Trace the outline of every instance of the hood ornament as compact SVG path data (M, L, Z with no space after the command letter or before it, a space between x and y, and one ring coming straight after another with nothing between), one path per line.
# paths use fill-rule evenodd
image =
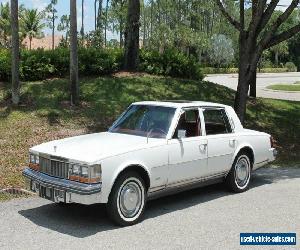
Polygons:
M54 152L56 152L57 148L57 146L54 146Z

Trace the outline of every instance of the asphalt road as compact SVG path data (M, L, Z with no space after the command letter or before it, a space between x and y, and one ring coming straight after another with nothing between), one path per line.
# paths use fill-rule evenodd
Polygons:
M239 232L296 232L298 237L296 247L263 247L263 249L299 249L300 233L300 168L267 168L258 170L254 176L250 190L241 194L232 194L227 192L221 184L186 192L172 196L149 202L146 212L144 221L140 224L125 228L114 227L106 217L104 206L99 205L91 206L74 205L62 207L39 198L18 199L0 204L0 249L153 249L260 249L260 247L240 247L239 242Z
M300 92L273 91L265 88L268 86L274 84L291 84L297 81L300 81L300 72L291 72L289 73L257 73L257 96L261 97L279 99L289 100L296 101L300 101ZM213 74L211 75L207 75L205 79L206 81L210 81L218 84L226 86L235 90L237 89L238 79L238 74Z

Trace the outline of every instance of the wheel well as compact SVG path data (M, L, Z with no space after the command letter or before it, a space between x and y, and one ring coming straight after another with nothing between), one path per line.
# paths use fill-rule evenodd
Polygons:
M249 157L253 168L254 160L254 155L253 150L249 147L246 147L242 148L239 152L239 153L243 152L247 154Z
M144 181L145 184L146 186L147 191L150 186L150 180L149 176L147 172L144 168L139 165L131 165L129 166L124 169L119 173L117 178L126 172L131 171L133 171L139 174Z

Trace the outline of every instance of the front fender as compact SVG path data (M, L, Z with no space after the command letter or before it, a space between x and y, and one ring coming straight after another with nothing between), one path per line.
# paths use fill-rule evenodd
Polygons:
M138 166L140 167L147 173L150 180L150 186L151 184L150 172L145 165L144 162L133 160L129 160L131 161L126 161L119 163L115 161L110 161L110 162L106 164L108 165L106 169L103 169L103 180L102 199L101 203L107 203L110 194L114 184L116 180L122 171L131 166ZM115 166L117 167L112 167Z

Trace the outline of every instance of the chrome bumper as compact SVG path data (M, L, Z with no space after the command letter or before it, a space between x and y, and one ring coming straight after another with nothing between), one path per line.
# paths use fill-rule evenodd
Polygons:
M49 199L44 195L42 190L50 190L49 193L51 193L51 199L55 202L76 203L85 204L89 205L90 204L100 203L101 193L101 183L97 184L88 184L76 182L64 179L57 178L33 170L29 168L25 168L23 172L23 176L27 177L27 184L30 190L36 192L39 196Z
M269 150L270 156L269 162L274 161L276 158L278 154L278 151L274 148L272 148Z

